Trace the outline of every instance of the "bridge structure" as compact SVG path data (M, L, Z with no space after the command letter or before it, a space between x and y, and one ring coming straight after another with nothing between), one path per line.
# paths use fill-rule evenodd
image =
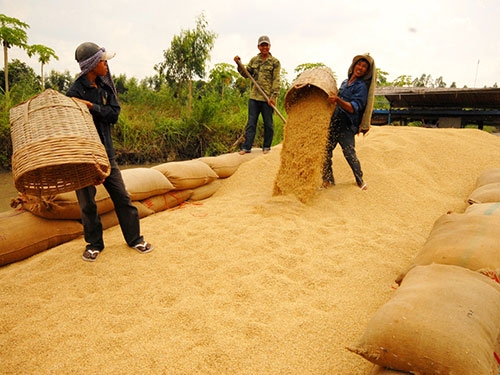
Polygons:
M375 90L376 101L384 98L389 102L390 109L374 109L372 116L372 125L381 125L398 123L405 126L410 122L421 121L423 126L436 127L464 127L468 125L477 125L480 130L485 125L500 127L500 88L465 88L461 89L451 88L387 87L380 87Z

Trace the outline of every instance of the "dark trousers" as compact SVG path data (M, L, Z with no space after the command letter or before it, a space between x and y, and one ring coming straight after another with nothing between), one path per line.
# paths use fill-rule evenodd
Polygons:
M140 234L139 214L137 209L132 203L129 195L125 187L120 170L114 160L111 163L111 173L105 180L103 184L112 199L122 232L126 242L129 246L133 246L143 241L143 237ZM81 213L84 230L84 237L87 244L86 249L104 250L103 229L95 200L96 190L96 186L89 186L76 191Z
M332 157L333 151L338 144L340 144L345 158L350 166L352 170L358 186L362 186L363 182L363 175L360 163L357 157L355 149L355 134L345 122L344 124L340 117L335 116L330 123L328 134L328 138L325 153L325 159L323 167L323 181L335 184L332 168Z
M274 135L273 116L274 110L267 102L250 99L248 103L248 119L245 130L245 140L241 147L242 150L251 151L256 134L257 123L259 115L262 114L264 126L264 132L263 149L270 149Z

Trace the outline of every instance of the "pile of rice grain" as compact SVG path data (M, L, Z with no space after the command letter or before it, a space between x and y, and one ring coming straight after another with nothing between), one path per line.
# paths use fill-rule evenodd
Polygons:
M83 236L22 261L0 268L0 320L1 374L89 374L248 375L298 374L303 375L368 375L374 365L346 349L361 338L371 317L396 291L391 287L396 276L410 265L425 242L436 219L447 211L463 212L467 205L465 200L475 188L477 178L485 169L498 168L500 157L500 138L476 129L435 129L412 127L376 126L357 142L357 151L371 188L365 193L356 188L351 171L341 152L333 153L337 186L322 191L305 205L293 195L271 196L280 161L280 146L267 155L252 152L233 175L222 180L222 185L211 198L148 216L141 220L142 234L156 247L152 253L142 255L125 245L119 225L104 231L105 250L93 264L80 260L85 244ZM302 125L309 127L320 122L304 121Z
M280 167L275 182L273 195L284 195L293 194L302 202L307 202L315 193L321 182L322 172L329 122L334 106L328 102L326 92L314 86L308 86L301 90L300 95L296 96L294 103L289 105L287 123L285 129L281 155Z

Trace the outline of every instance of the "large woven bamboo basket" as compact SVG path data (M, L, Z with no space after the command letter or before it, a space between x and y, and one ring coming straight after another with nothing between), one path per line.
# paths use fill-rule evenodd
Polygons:
M310 86L314 86L320 89L326 93L325 99L331 93L337 93L338 91L335 77L333 71L326 67L318 67L306 70L302 73L299 76L292 84L285 96L285 108L288 112L290 108L301 96L306 95Z
M19 192L29 195L51 195L75 190L95 184L109 175L110 171L110 164L104 147L100 140L91 115L85 105L56 91L49 89L10 110L10 120L13 149L12 164L12 170L15 186Z

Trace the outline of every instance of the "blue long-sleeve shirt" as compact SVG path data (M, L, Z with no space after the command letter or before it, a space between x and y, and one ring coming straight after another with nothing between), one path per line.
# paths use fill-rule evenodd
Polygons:
M348 79L343 81L337 94L339 98L350 103L354 109L354 113L350 113L337 105L333 114L332 117L340 115L341 112L346 115L350 122L349 127L356 133L358 132L362 117L367 104L368 90L366 83L361 79L357 79L349 85L348 83Z
M114 146L112 140L112 130L111 125L117 123L121 108L117 99L111 89L101 81L99 77L96 80L97 87L92 86L86 76L80 76L69 89L66 95L70 97L74 97L86 100L93 103L93 108L89 110L91 114L101 141L105 147L109 159L113 160L115 156Z

